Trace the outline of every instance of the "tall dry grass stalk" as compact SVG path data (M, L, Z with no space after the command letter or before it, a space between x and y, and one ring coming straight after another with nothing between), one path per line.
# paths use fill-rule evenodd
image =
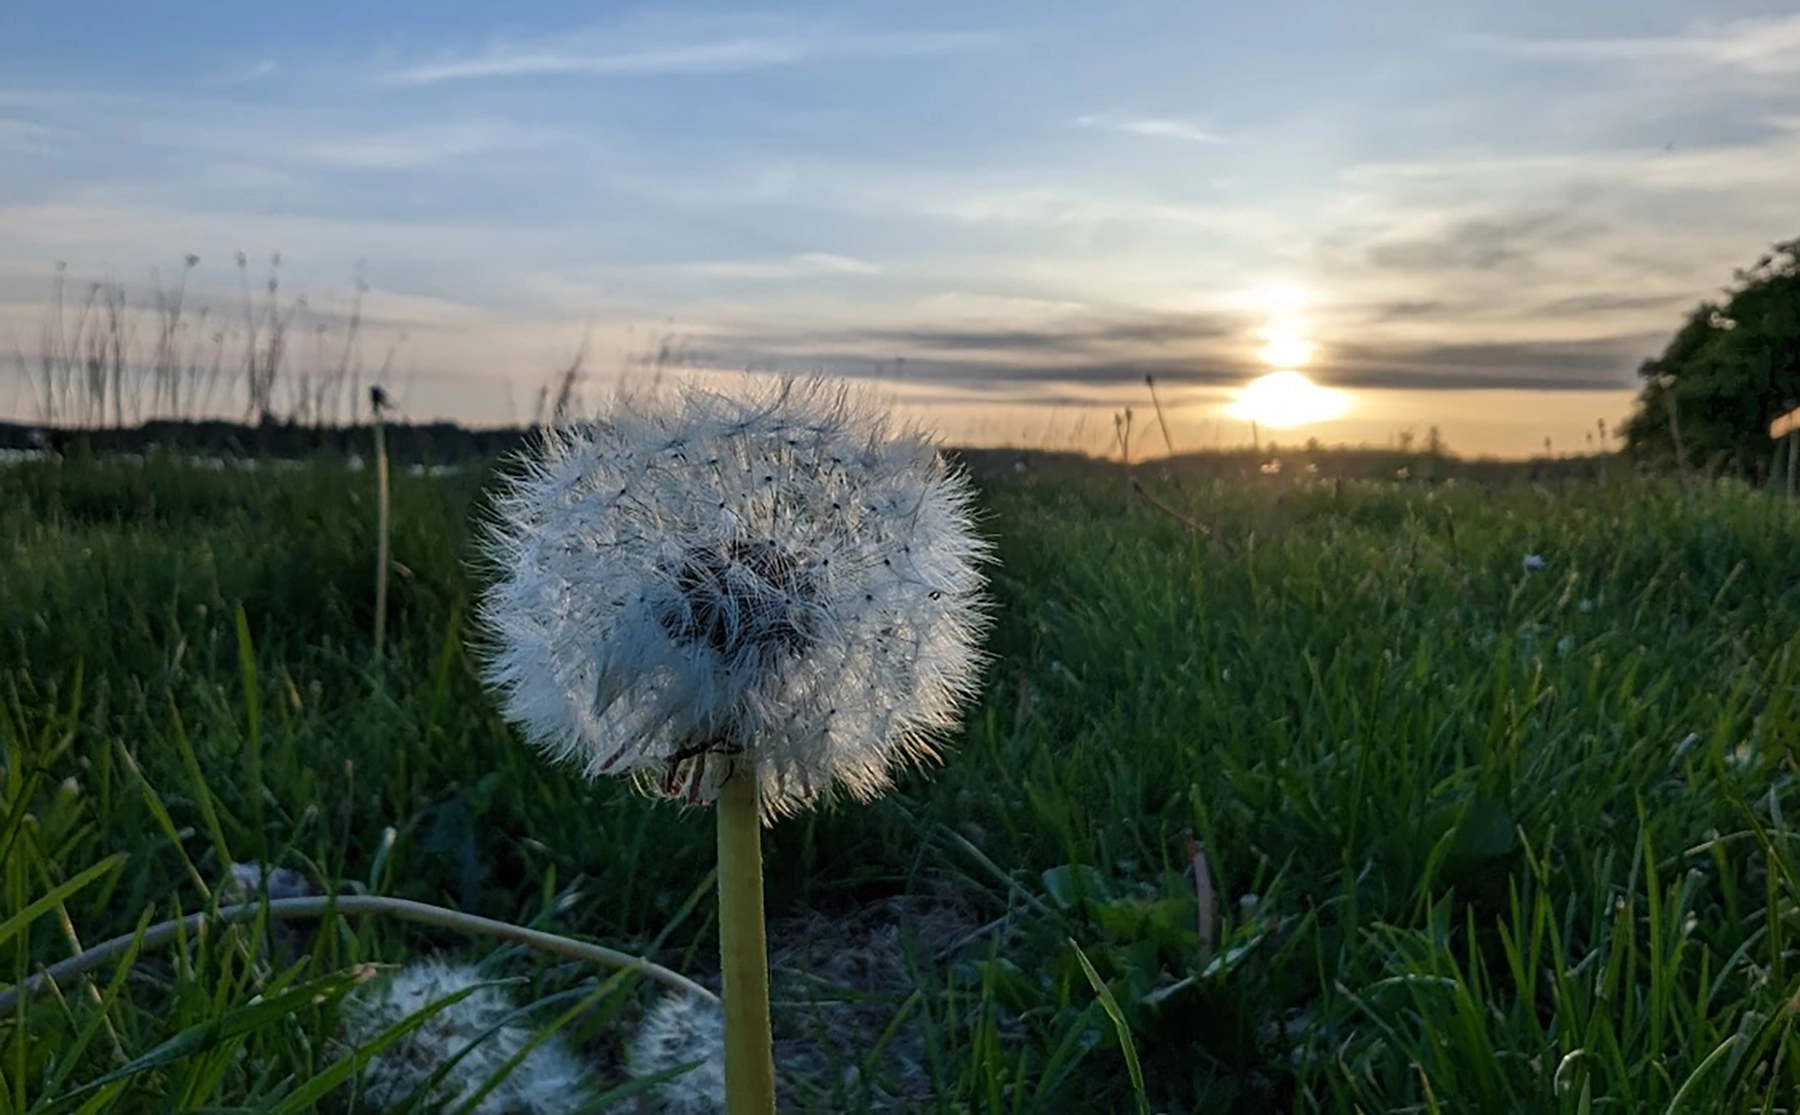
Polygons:
M237 253L242 305L236 317L204 305L195 310L191 277L201 258L191 253L183 256L179 275L168 283L153 269L148 294L135 293L117 278L88 282L83 294L71 289L68 266L58 263L33 353L15 343L12 356L22 379L29 385L38 421L47 425L122 426L158 419L191 421L236 410L248 421L283 421L329 428L358 414L363 300L369 289L359 264L354 295L347 315L320 314L302 296L283 300L279 283L280 254L273 254L260 297L253 291L247 256ZM296 360L289 337L300 328L312 337L310 359Z
M384 414L387 403L385 391L378 384L370 388L377 494L377 547L374 630L373 637L374 653L377 658L382 654L385 640L390 554L390 498L389 461L385 441Z

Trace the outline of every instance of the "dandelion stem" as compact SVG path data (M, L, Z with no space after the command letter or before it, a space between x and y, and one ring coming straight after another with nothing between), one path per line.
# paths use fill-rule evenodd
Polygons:
M643 958L590 943L424 903L385 896L349 895L279 899L266 903L270 921L325 917L334 912L348 916L383 914L475 935L496 937L572 959L613 967L632 969L673 989L714 1001L714 993L686 977ZM10 1013L20 995L32 996L101 965L132 948L137 932L116 937L45 969L14 987L0 990L0 1014ZM215 913L202 912L150 926L141 933L141 948L149 949L181 936L192 936L210 926L254 919L265 907L259 901L222 907ZM758 907L758 936L760 941L760 903Z
M761 827L759 784L754 767L738 767L724 779L717 801L722 993L725 1024L725 1073L728 1115L772 1115L776 1111L760 845Z

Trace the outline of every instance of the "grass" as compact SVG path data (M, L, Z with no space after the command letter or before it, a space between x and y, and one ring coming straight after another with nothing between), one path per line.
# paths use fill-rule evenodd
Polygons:
M984 479L1000 608L987 691L943 764L869 807L845 807L781 824L765 840L770 913L791 1110L895 1109L984 1112L1152 1111L1791 1112L1800 1093L1794 742L1799 725L1800 523L1785 504L1744 488L1632 484L1444 486L1157 480L1157 497L1212 529L1207 537L1132 497L1117 475ZM394 895L592 940L710 981L716 970L709 821L545 765L503 726L475 671L468 527L486 476L394 477L395 571L384 654L373 657L373 478L324 460L295 469L213 472L154 456L141 463L38 462L0 472L0 980L10 984L101 939L218 904L229 864L265 860L337 891ZM649 984L430 927L363 917L287 936L244 925L129 956L0 1018L0 1112L364 1111L337 1019L364 966L445 951L526 982L611 1087ZM1203 941L1189 834L1204 851L1218 927ZM828 963L780 945L810 935Z

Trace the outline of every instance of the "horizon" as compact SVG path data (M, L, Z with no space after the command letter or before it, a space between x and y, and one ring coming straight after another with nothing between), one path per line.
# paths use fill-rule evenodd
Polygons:
M0 45L0 151L14 172L0 192L0 339L17 355L0 378L0 419L42 421L32 363L58 261L75 284L118 277L150 321L154 290L185 278L189 312L242 317L238 252L258 292L279 250L282 300L305 296L289 361L306 367L305 337L342 342L365 264L360 350L366 372L394 354L390 383L410 420L503 426L528 422L537 392L583 350L594 387L667 375L826 371L865 380L958 443L1108 450L1114 412L1152 413L1143 377L1153 374L1177 452L1260 442L1376 445L1435 427L1457 455L1513 458L1577 452L1631 412L1638 363L1659 353L1684 316L1793 228L1792 183L1800 178L1800 16L1773 2L1478 3L1445 12L1420 0L1297 1L1252 11L1199 12L1174 3L915 5L902 12L789 1L749 16L720 5L619 9L600 22L572 2L513 8L503 23L467 4L354 6L331 0L302 10L196 7L147 27L40 4L13 16ZM1140 420L1144 448L1163 439Z

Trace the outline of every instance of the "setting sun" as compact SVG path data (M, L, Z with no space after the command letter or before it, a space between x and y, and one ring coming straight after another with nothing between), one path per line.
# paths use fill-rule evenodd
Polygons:
M1270 428L1285 429L1327 421L1342 416L1350 409L1350 399L1346 392L1320 386L1298 371L1284 369L1261 376L1244 387L1226 411L1230 416Z

